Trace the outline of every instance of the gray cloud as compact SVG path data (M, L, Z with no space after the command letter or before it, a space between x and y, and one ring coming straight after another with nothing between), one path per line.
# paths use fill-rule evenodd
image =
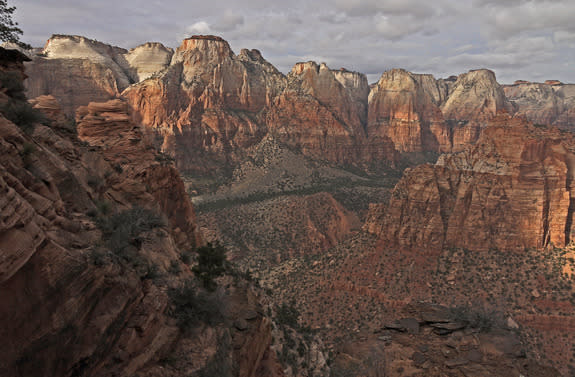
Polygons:
M575 2L570 0L437 0L431 3L427 0L318 0L314 2L295 0L288 3L278 0L213 0L209 2L138 0L85 2L74 0L28 0L14 3L17 8L15 17L24 31L24 41L40 47L53 33L78 34L128 48L147 41L158 41L175 48L182 39L192 34L208 33L222 35L236 51L242 48L256 48L283 72L288 72L296 61L311 60L324 61L333 68L343 67L366 73L371 81L375 81L385 70L396 67L443 77L482 67L493 69L501 82L511 82L518 78L532 80L555 78L567 82L575 82L575 22Z

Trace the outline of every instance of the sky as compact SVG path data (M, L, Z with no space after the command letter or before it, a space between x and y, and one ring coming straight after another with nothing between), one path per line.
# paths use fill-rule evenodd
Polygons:
M437 78L460 74L472 69L487 68L495 71L499 83L511 83L516 80L542 81L554 78L566 83L575 83L575 0L278 0L89 0L8 0L8 4L17 8L13 17L25 34L20 39L34 46L41 47L52 34L70 34L79 35L129 49L148 41L160 42L175 49L184 38L197 34L219 35L228 41L236 54L243 48L257 49L282 72L287 73L296 62L312 60L325 63L332 69L344 68L367 74L369 82L375 82L387 69L403 68L416 73L431 73Z

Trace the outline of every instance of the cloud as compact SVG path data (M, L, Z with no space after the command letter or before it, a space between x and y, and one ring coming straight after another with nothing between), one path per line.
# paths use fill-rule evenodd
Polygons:
M220 18L218 20L213 27L215 31L216 30L222 32L231 31L244 24L244 19L243 15L234 12L228 9L224 13L224 15Z
M575 2L571 1L530 1L520 0L500 2L495 2L491 0L483 0L479 6L484 6L484 17L486 30L491 38L503 39L527 32L575 31L575 24L573 20L575 16Z
M74 0L26 0L17 5L15 17L24 31L24 41L40 47L52 33L78 34L128 48L147 41L159 41L171 47L177 47L182 39L192 34L218 34L227 40L236 52L243 48L256 48L281 71L288 72L297 61L313 59L326 62L332 68L342 67L366 73L371 81L387 69L400 67L420 73L431 73L439 78L481 67L493 69L501 81L512 82L518 78L534 80L545 77L557 78L565 82L575 82L575 48L575 1L569 0L413 0L293 0L288 3L280 0L212 0L208 2L173 1L167 6L159 0L138 0L85 2Z
M191 33L196 34L206 34L211 32L211 30L210 26L207 22L203 21L199 21L187 27L186 30Z

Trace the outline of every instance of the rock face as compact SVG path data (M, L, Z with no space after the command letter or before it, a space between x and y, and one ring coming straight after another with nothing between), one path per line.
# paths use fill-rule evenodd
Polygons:
M480 122L481 121L487 121L499 113L504 112L512 115L512 108L506 98L502 88L497 82L493 72L485 69L473 70L465 74L460 75L457 80L449 90L449 96L441 107L444 117L448 120L463 121L468 120Z
M54 35L48 41L40 54L33 56L32 61L25 66L30 79L26 82L28 98L49 94L56 97L59 101L65 114L72 117L77 108L87 104L92 101L105 101L119 96L122 91L132 84L140 81L165 68L168 64L172 55L172 51L157 43L147 43L129 51L80 36Z
M343 164L355 164L381 160L394 161L393 149L388 140L383 138L379 150L364 147L368 144L365 130L366 126L367 110L366 103L368 92L367 80L363 74L341 71L332 71L325 64L317 65L314 61L304 63L297 63L287 77L287 88L277 99L269 111L266 122L270 131L278 140L299 150L304 154L315 158Z
M259 113L285 86L285 77L262 58L257 50L244 50L237 56L233 54L227 42L217 37L193 37L184 41L174 54L169 68L159 75L129 88L124 94L137 113L140 120L156 138L164 151L175 157L179 168L184 171L213 169L214 165L224 165L244 149L258 142L266 134L265 126L257 120Z
M164 46L159 43L146 43L135 48L131 49L128 53L124 54L125 64L123 59L121 60L123 68L127 71L131 81L136 83L142 81L163 70L168 67L173 54L173 50Z
M134 111L134 119L164 152L173 157L180 171L200 174L234 168L246 155L246 150L257 145L268 134L307 156L342 165L369 166L394 166L402 153L458 151L474 143L489 120L501 112L513 114L517 106L520 114L539 114L557 124L569 124L573 117L570 110L571 87L555 82L540 85L554 88L555 98L548 111L538 112L539 105L534 105L520 93L525 84L518 84L507 91L515 103L515 107L508 101L493 72L483 69L439 80L430 75L416 74L396 69L384 73L378 83L370 89L365 75L343 69L331 70L326 65L313 62L297 63L288 75L284 75L264 59L259 51L243 49L237 56L224 39L214 36L193 36L183 41L175 52L157 43L147 43L129 51L77 36L54 36L47 43L41 55L35 56L29 66L30 76L27 93L33 97L50 93L61 102L65 113L73 114L76 108L89 102L124 97Z
M474 70L454 78L436 80L430 75L414 74L401 69L394 69L384 73L377 84L372 88L369 98L369 113L368 132L369 136L382 135L388 137L392 140L396 150L403 152L447 152L461 150L464 146L472 144L477 140L480 130L488 121L499 113L505 112L509 114L513 114L513 107L506 99L501 87L496 81L493 72L486 70Z
M526 248L541 248L553 245L560 247L567 245L572 240L573 224L573 191L572 184L575 156L573 152L573 140L557 131L540 130L519 119L503 116L497 118L484 130L476 145L460 153L442 155L436 165L422 165L406 173L394 191L388 207L373 206L372 215L365 225L366 230L401 248L439 250L445 247L457 247L483 251L495 248L502 250L522 250Z
M544 83L516 82L515 84L504 86L504 90L507 97L513 104L516 109L516 115L524 117L535 124L556 126L563 129L572 130L575 125L575 85L569 84L562 84L553 80L549 80Z
M401 152L446 151L451 151L451 142L449 132L445 124L442 112L439 107L447 95L447 88L430 75L420 75L411 73L401 69L394 69L384 73L375 87L371 90L369 100L369 118L368 135L373 136L379 135L388 137L393 141L395 148Z

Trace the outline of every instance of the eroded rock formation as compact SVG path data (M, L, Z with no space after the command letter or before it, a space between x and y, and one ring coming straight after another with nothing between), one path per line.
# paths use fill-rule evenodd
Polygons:
M392 244L405 249L439 250L445 247L459 247L474 250L488 250L493 247L502 250L522 250L526 248L542 248L552 245L563 247L572 240L573 194L572 182L575 157L573 153L573 139L555 130L542 130L532 126L520 118L497 117L484 131L476 144L459 153L442 155L435 165L423 165L407 172L394 191L388 207L374 206L371 217L365 225L365 229L378 235Z
M193 36L183 41L175 52L157 43L147 43L129 51L77 36L54 36L49 40L40 56L35 56L29 67L31 77L28 92L33 97L51 93L61 102L66 113L71 115L76 108L89 102L124 97L133 109L136 123L141 123L163 151L175 158L178 168L182 171L201 174L235 166L245 155L246 149L256 145L268 134L308 156L342 165L369 166L394 166L401 152L449 152L474 143L487 121L500 112L513 112L491 70L478 70L443 80L436 80L430 75L415 74L397 69L384 73L378 83L370 90L365 75L343 69L331 70L326 65L313 62L297 63L286 77L263 58L259 51L243 49L237 56L224 39L214 36Z
M119 97L121 92L132 84L138 82L167 67L171 59L172 51L158 43L147 43L128 51L124 49L79 36L55 35L48 40L40 55L34 55L32 61L26 65L27 73L30 77L27 81L27 94L29 98L50 94L56 97L59 101L65 114L73 116L77 108L93 101L104 101Z
M515 107L517 116L522 116L534 123L540 125L551 125L568 130L572 130L575 125L575 85L569 84L563 84L554 80L549 80L544 83L534 83L523 81L510 85L504 86L504 90L507 97Z
M380 135L389 137L393 142L396 149L401 152L450 151L451 147L450 133L445 124L442 112L439 107L447 95L447 88L430 75L424 75L414 74L401 69L394 69L384 73L374 88L370 91L368 135L373 136Z

